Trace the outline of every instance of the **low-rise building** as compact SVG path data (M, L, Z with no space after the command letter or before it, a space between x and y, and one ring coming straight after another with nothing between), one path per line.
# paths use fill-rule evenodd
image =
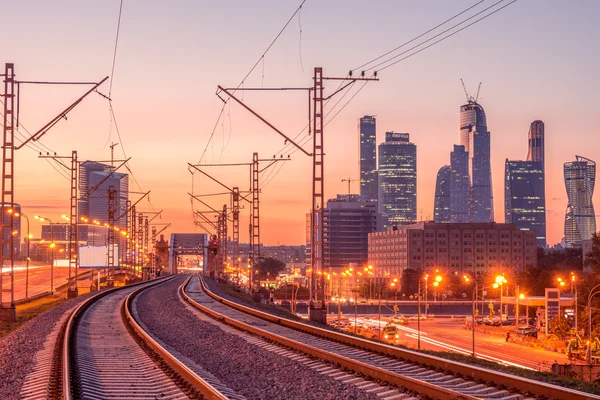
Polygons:
M518 231L515 224L497 223L448 223L420 222L415 224L397 227L388 227L387 231L370 233L368 237L368 246L369 264L373 265L378 276L400 277L404 269L425 269L438 268L448 271L461 273L466 272L476 273L488 270L519 270L528 265L536 266L537 260L536 231Z

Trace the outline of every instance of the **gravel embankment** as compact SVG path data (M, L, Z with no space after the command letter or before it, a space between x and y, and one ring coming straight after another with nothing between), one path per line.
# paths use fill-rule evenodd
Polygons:
M56 323L65 312L90 296L86 294L63 303L36 317L12 332L0 338L0 399L6 400L19 399L20 390L27 375L32 370L34 356L36 352L42 349L47 336L51 333Z
M219 379L220 381L250 400L277 399L287 400L296 399L333 400L337 399L376 400L377 396L363 392L352 385L344 384L332 378L320 374L290 359L249 344L238 336L223 331L211 323L200 320L184 306L177 296L177 289L186 278L182 277L144 292L137 301L144 306L137 308L139 317L155 336L178 352L192 360Z

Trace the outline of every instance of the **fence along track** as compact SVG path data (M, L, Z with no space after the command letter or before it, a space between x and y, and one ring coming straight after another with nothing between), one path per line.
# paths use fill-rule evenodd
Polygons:
M214 300L220 303L243 313L314 336L382 355L391 357L397 361L403 361L422 368L418 373L428 378L439 371L459 377L463 377L499 387L503 387L519 393L525 393L531 396L570 400L600 399L600 396L590 394L496 371L486 369L384 344L374 342L276 316L244 306L223 298L209 291L201 278L199 278L204 292ZM432 393L423 393L423 381L418 381L419 388L413 388L413 383L409 378L405 383L390 382L436 398L457 398L458 393L454 392L454 397L445 397L445 392L439 391L435 396L436 389L431 387ZM376 369L370 372L371 366L353 365L349 363L346 367L374 378L383 380L386 374ZM219 319L245 330L252 331L262 336L261 329L242 323L224 315L218 315L213 311L213 317ZM194 306L203 310L208 308L199 304L185 294L185 290L181 290L183 297ZM481 387L482 393L471 398L480 398L485 395L486 390ZM280 343L293 348L293 342L285 343L285 337ZM278 335L271 335L270 340L279 341ZM512 394L506 398L522 398L522 396ZM334 361L340 364L346 360Z
M75 398L103 399L110 398L151 398L180 399L200 396L210 399L226 399L206 382L192 373L186 375L187 368L167 352L153 340L148 340L149 335L139 327L130 314L129 307L133 298L143 290L170 280L161 279L156 281L143 283L104 291L80 304L65 323L64 339L61 344L62 349L61 384L62 399L69 400Z

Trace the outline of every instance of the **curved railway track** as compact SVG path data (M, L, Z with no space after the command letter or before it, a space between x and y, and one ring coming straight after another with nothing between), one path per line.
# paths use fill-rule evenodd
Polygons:
M276 316L247 307L223 298L209 291L202 279L198 278L203 291L186 291L191 277L180 288L180 294L189 304L216 319L239 329L259 336L283 347L290 348L332 364L329 372L334 376L344 371L351 371L380 382L406 389L426 397L444 399L496 399L513 400L533 398L549 398L574 400L585 399L600 399L600 397L578 391L444 359L380 343L370 341Z
M104 291L80 304L72 313L60 332L55 352L52 376L48 398L77 399L158 399L182 399L193 398L226 399L219 389L192 371L183 363L178 360L152 338L135 320L132 305L134 297L142 291L170 280L168 278Z

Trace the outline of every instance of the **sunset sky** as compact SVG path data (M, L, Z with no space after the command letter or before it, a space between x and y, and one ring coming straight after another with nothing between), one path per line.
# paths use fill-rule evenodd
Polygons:
M504 159L526 159L527 133L532 120L543 119L546 129L546 193L548 244L561 241L567 202L562 166L579 154L600 163L600 93L599 2L595 0L521 0L452 37L379 73L380 82L369 83L325 128L326 198L347 192L346 178L358 179L358 117L377 114L377 143L383 142L386 131L408 132L418 150L418 216L432 219L436 173L441 166L448 163L453 144L459 143L459 107L466 101L460 78L473 93L482 81L480 101L486 112L491 139L495 221L504 222ZM69 156L76 149L81 160L109 160L111 142L118 142L115 158L131 157L131 191L151 191L150 202L143 200L138 207L145 211L164 210L162 221L174 223L169 232L204 232L193 225L192 206L188 193L207 194L223 191L206 178L188 173L187 163L197 164L209 142L203 163L249 163L255 150L262 159L291 154L283 139L236 103L230 101L216 125L223 103L215 94L217 85L237 86L302 1L124 0L111 97L121 137L111 123L108 101L94 93L43 137L41 150ZM309 0L245 83L245 87L310 87L314 66L323 66L325 75L343 77L351 70L424 32L479 1ZM18 80L98 81L111 73L120 1L32 0L3 3L0 29L0 63L14 62ZM289 161L264 172L261 199L261 240L266 245L305 243L305 215L311 204L311 159L296 150ZM42 214L58 222L69 206L69 181L37 155L40 149L23 148L16 153L16 200L28 215ZM307 95L303 92L245 92L243 100L285 133L295 138L308 122ZM82 87L21 86L21 123L33 133L85 91ZM248 167L213 167L205 170L229 186L249 187ZM249 206L242 210L241 241L247 242ZM230 201L228 196L206 198L215 209ZM496 3L488 0L476 6L468 16ZM333 111L330 117L358 90L356 85ZM600 215L600 189L593 194L596 211ZM38 237L41 225L32 219L32 232ZM326 96L337 87L337 83L327 83ZM109 94L108 81L99 90ZM193 209L206 209L195 203Z

